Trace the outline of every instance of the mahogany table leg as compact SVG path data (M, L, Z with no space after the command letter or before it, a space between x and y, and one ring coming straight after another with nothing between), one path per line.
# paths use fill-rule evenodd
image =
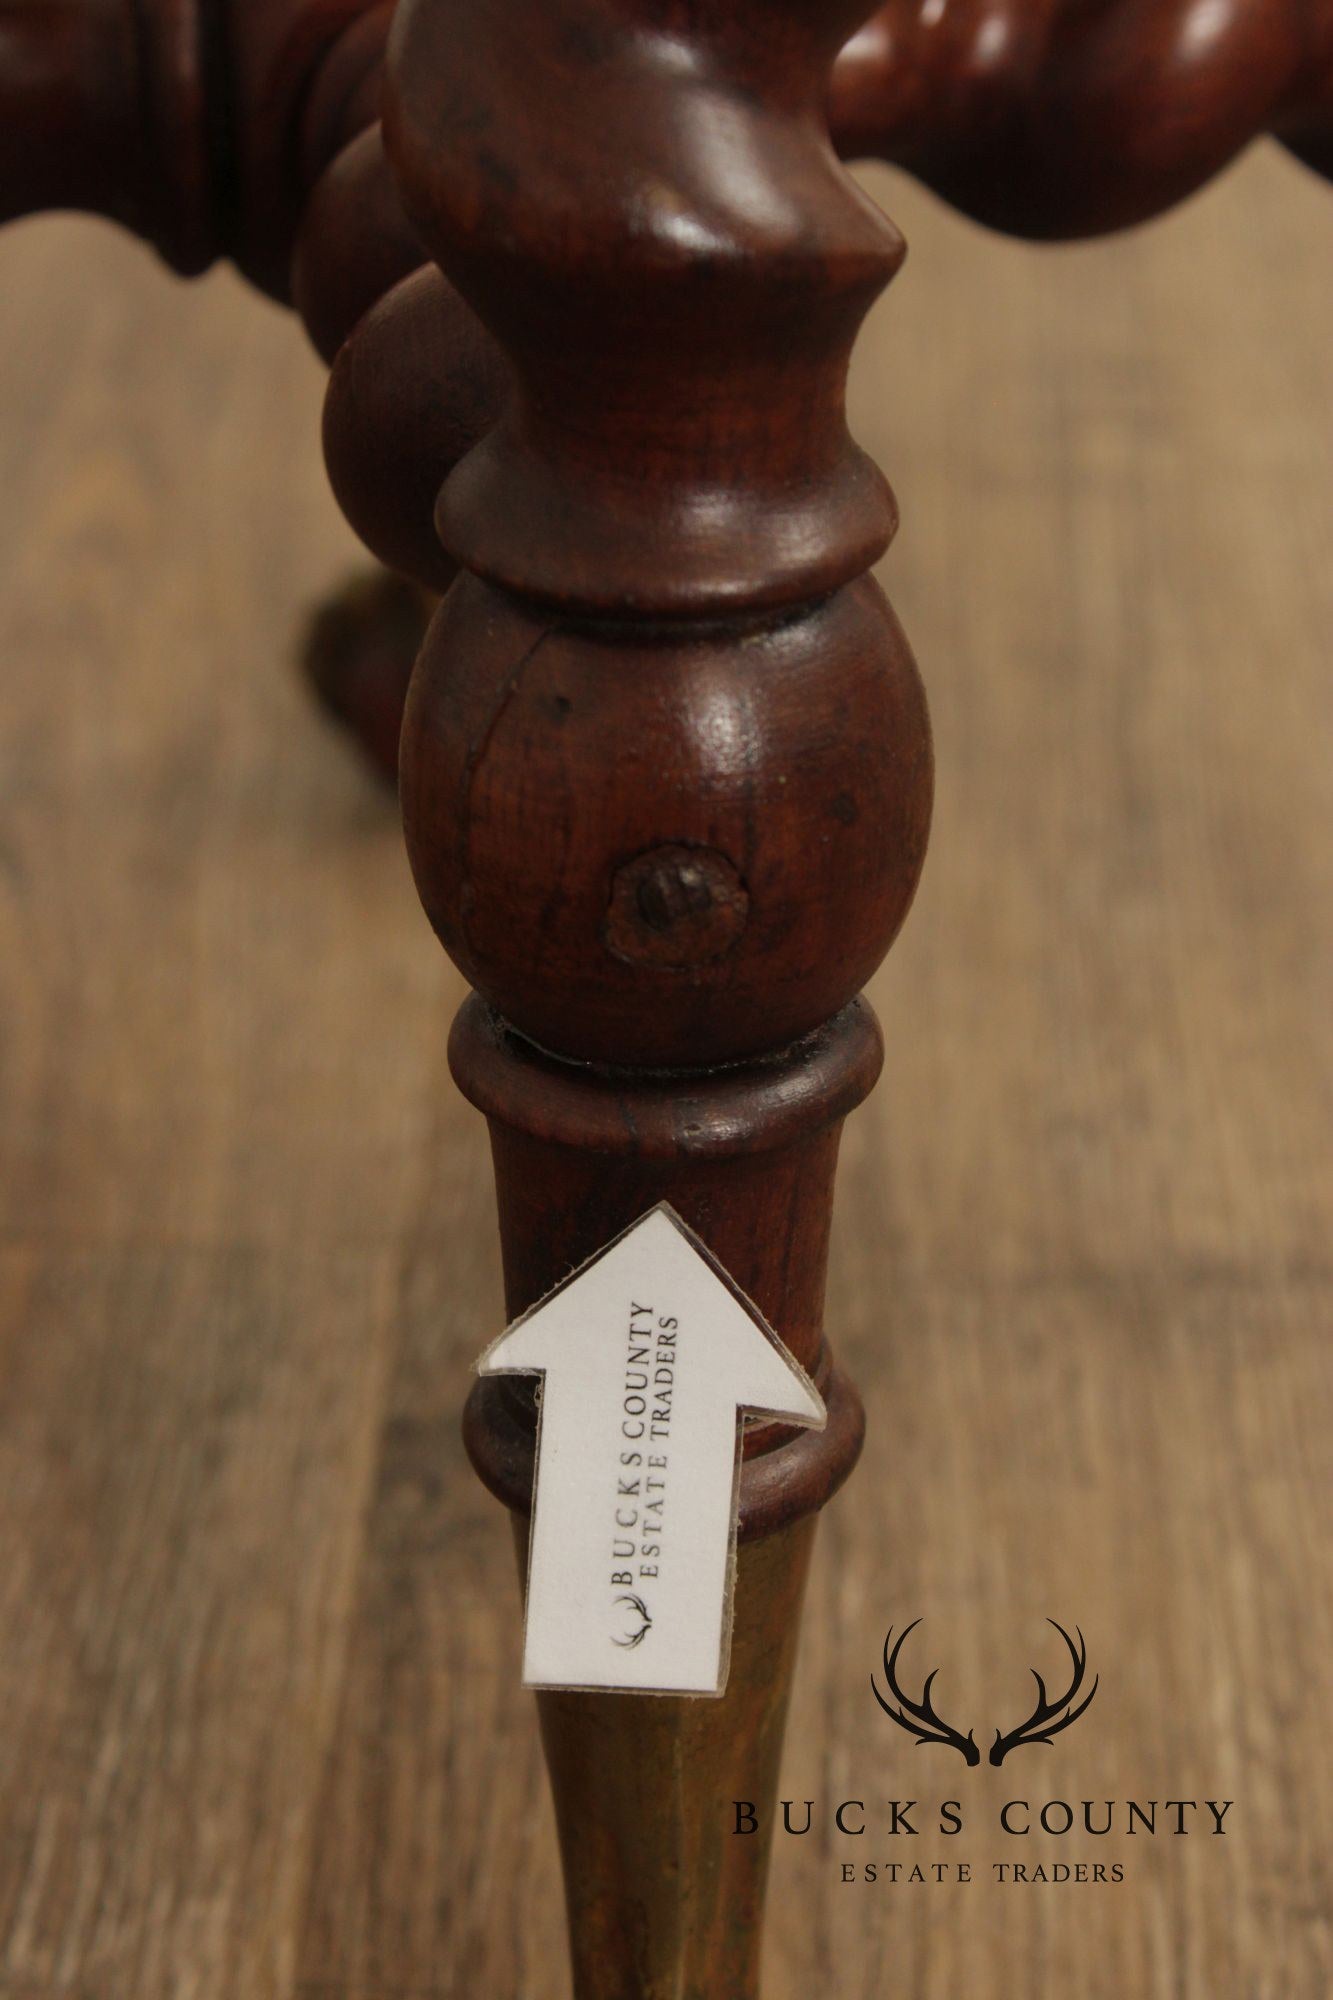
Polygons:
M550 1692L539 1702L562 1842L578 2000L744 2000L756 1992L766 1841L732 1833L732 1799L772 1800L814 1520L859 1453L862 1411L824 1342L821 1311L840 1123L874 1083L882 1056L877 1026L857 994L905 918L924 856L932 789L931 741L917 672L894 616L867 571L896 525L889 489L845 432L846 359L866 308L899 266L903 244L837 165L822 110L827 72L863 0L719 0L667 18L654 0L477 0L464 35L442 0L406 0L392 43L385 132L413 220L511 361L516 390L498 424L444 484L437 520L463 572L434 618L407 701L401 772L407 839L420 892L439 936L476 988L453 1033L453 1073L491 1125L508 1308L516 1316L658 1202L671 1203L820 1383L830 1414L823 1434L762 1422L746 1434L732 1672L722 1700ZM532 1492L535 1410L530 1387L487 1377L468 1404L467 1442L478 1471L514 1512L520 1551Z

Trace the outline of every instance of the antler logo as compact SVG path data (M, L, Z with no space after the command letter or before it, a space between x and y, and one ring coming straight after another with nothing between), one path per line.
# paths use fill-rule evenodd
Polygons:
M1039 1698L1030 1716L1007 1734L997 1728L988 1761L998 1768L1013 1750L1038 1744L1051 1745L1053 1738L1083 1716L1098 1690L1099 1675L1080 1700L1087 1667L1087 1648L1080 1628L1076 1627L1077 1643L1056 1620L1047 1619L1067 1646L1073 1667L1070 1683L1064 1695L1051 1701L1042 1674L1031 1668ZM918 1619L904 1629L890 1651L894 1631L891 1626L884 1642L883 1671L893 1703L882 1694L873 1674L871 1678L872 1691L883 1712L915 1739L918 1745L939 1745L957 1750L970 1768L979 1765L982 1758L971 1729L964 1735L936 1713L931 1694L939 1669L929 1672L919 1698L914 1701L900 1686L897 1666L906 1640L922 1621Z
M898 1660L906 1640L920 1623L919 1618L904 1629L891 1653L889 1649L893 1634L892 1626L885 1638L883 1666L888 1688L899 1704L896 1708L882 1695L872 1674L871 1687L877 1701L886 1714L902 1728L915 1737L918 1745L937 1744L953 1748L963 1755L969 1767L980 1764L980 1754L972 1730L964 1737L937 1714L931 1701L931 1691L939 1670L932 1670L927 1677L919 1701L913 1701L900 1687L897 1677Z
M997 1729L989 1760L993 1766L1000 1767L1011 1750L1036 1744L1050 1745L1055 1735L1067 1728L1085 1712L1097 1692L1099 1676L1095 1678L1089 1693L1078 1703L1078 1699L1086 1673L1087 1652L1081 1629L1075 1628L1078 1635L1077 1647L1064 1628L1051 1618L1047 1622L1060 1634L1070 1652L1073 1669L1071 1682L1065 1694L1053 1702L1049 1700L1042 1676L1034 1669L1030 1670L1038 1691L1038 1702L1028 1719L1006 1735Z
M617 1647L632 1650L640 1645L652 1627L653 1620L642 1599L637 1595L626 1594L615 1598L615 1605L627 1605L640 1621L638 1628L622 1636L613 1638L613 1642Z

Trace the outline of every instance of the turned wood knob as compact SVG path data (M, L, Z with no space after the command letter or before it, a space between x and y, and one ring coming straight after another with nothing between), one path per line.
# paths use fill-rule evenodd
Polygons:
M426 911L454 960L499 1012L543 1046L590 1060L701 1064L753 1054L804 1035L850 1002L881 961L909 908L925 852L931 797L930 739L921 688L907 644L877 585L863 578L799 617L724 635L663 631L636 648L636 671L625 671L626 641L616 630L575 630L474 580L458 585L429 635L408 703L402 765L409 850Z

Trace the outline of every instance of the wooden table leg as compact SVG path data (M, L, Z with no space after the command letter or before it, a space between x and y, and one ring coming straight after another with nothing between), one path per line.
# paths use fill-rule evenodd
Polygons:
M395 28L385 132L414 221L512 361L517 393L499 424L446 482L437 518L463 573L433 621L408 699L401 768L406 829L418 886L439 936L476 988L453 1033L453 1072L491 1124L509 1312L519 1314L659 1201L671 1203L822 1386L830 1421L822 1435L757 1423L745 1439L733 1665L722 1700L548 1692L539 1699L565 1864L579 2000L741 2000L757 1991L766 1840L733 1833L733 1800L772 1801L814 1520L860 1450L862 1411L824 1342L821 1310L840 1123L873 1084L882 1058L878 1028L858 993L906 916L925 852L933 774L925 702L906 641L868 570L896 525L891 494L846 434L842 385L862 314L899 265L903 244L837 165L823 114L827 74L862 2L723 0L668 20L653 0L479 0L462 36L451 8L409 0ZM513 1510L522 1552L531 1497L535 1418L531 1388L500 1377L479 1383L468 1408L468 1445L480 1473Z

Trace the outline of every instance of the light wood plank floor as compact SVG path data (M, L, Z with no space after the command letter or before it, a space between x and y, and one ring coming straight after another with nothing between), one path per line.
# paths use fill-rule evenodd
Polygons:
M793 1715L786 1791L821 1801L964 1798L965 1835L839 1842L826 1821L777 1850L770 1999L1321 2000L1333 1991L1330 1215L1333 593L1333 194L1267 149L1170 223L1118 244L1040 251L988 239L889 175L871 176L915 250L867 333L854 387L856 426L898 486L905 526L883 574L921 655L937 726L941 804L930 864L911 924L874 990L890 1042L885 1086L848 1130L829 1324L865 1387L873 1431L864 1467L826 1522ZM318 464L319 369L288 322L223 274L186 289L102 226L60 219L0 236L0 1995L5 2000L557 2000L566 1992L554 1844L529 1703L517 1686L519 1627L504 1520L464 1466L456 1428L469 1362L501 1317L484 1136L447 1081L444 1037L461 989L418 913L392 811L306 704L290 668L299 615L354 559ZM972 1774L885 1725L866 1686L886 1625L921 1613L958 1714L1016 1720L1050 1615L1081 1623L1103 1682L1093 1711L1059 1744ZM1002 1841L989 1821L1006 1798L1234 1799L1227 1838ZM842 1884L841 1861L971 1861L971 1885ZM1118 1860L1119 1886L997 1884L992 1861Z

